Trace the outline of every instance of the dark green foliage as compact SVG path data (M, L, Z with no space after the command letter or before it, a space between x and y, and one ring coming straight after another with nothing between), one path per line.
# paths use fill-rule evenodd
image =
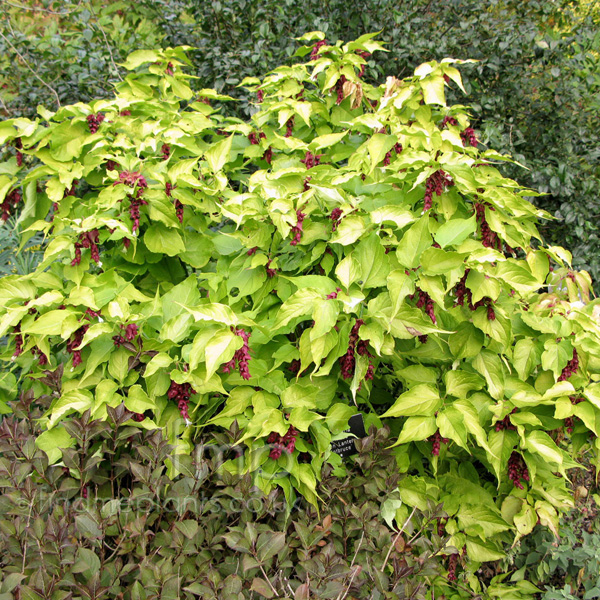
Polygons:
M385 450L387 431L381 430L362 440L360 454L345 480L326 472L319 490L325 502L319 515L308 505L285 506L282 493L275 491L267 498L250 485L250 479L217 474L221 451L234 447L235 431L216 437L207 436L191 456L176 458L183 473L174 480L167 477L164 462L170 451L159 431L145 433L133 427L118 427L132 416L122 408L111 409L111 422L91 422L84 416L67 426L78 443L63 453L64 466L48 466L48 457L35 447L36 419L41 413L26 397L14 406L16 415L5 419L0 426L0 539L0 598L45 598L93 598L160 599L181 598L231 599L256 598L341 598L346 592L354 598L423 598L433 579L443 586L445 579L439 576L448 557L434 555L443 542L436 534L438 520L445 515L434 507L424 513L415 512L401 536L381 522L381 502L397 484L399 478L391 453Z

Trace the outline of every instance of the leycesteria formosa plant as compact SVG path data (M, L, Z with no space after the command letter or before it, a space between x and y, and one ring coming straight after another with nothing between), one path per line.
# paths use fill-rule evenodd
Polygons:
M400 480L396 523L402 524L412 508L441 502L449 516L443 527L449 555L465 551L473 563L502 558L502 544L530 532L538 522L556 531L559 512L571 504L566 473L580 448L597 451L600 428L600 310L585 272L572 271L568 251L543 245L535 223L548 216L527 201L535 193L500 175L496 164L509 159L479 144L464 107L446 105L446 87L463 88L454 59L420 65L412 77L372 87L361 78L370 53L384 49L369 34L353 42L331 44L314 32L296 54L309 60L242 82L255 99L256 110L248 122L222 116L221 106L231 99L208 89L193 91L183 48L134 52L124 65L133 72L116 87L115 99L64 107L53 113L41 108L39 121L15 119L0 123L0 139L20 152L1 167L0 192L5 214L22 201L21 223L27 236L42 230L48 238L43 261L33 275L5 277L0 283L0 331L9 341L1 357L23 387L54 398L39 445L54 451L71 443L64 421L89 409L95 419L124 402L142 428L163 428L180 454L188 451L200 427L238 427L241 455L223 468L250 472L262 491L281 485L290 501L298 493L318 504L317 483L325 461L344 469L330 447L357 411L363 412L367 427L385 422L392 428Z

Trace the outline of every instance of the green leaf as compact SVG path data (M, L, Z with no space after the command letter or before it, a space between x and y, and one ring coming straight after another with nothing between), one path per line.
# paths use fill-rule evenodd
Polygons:
M433 416L411 416L406 421L399 437L397 441L394 445L404 444L413 441L419 441L427 439L434 434L437 430L436 418Z
M388 258L377 234L373 233L367 238L362 240L357 246L353 253L353 255L360 265L360 284L362 290L366 289L385 286L387 277L390 271Z
M552 439L547 433L537 430L528 432L525 436L525 446L531 452L539 455L546 461L559 466L562 466L563 462L563 458L562 454Z
M358 216L349 216L344 218L332 236L330 240L331 243L336 243L345 246L352 244L365 232L365 226L363 218Z
M487 350L484 350L474 358L472 363L474 368L484 377L487 383L489 392L492 397L498 400L502 398L504 394L504 373L500 358L495 354Z
M467 322L463 322L458 325L455 333L449 336L449 346L452 353L457 359L466 358L472 358L478 355L482 348L485 338L483 332L477 328L471 323Z
M443 249L451 245L455 247L459 245L466 239L476 232L477 226L474 214L472 218L466 219L452 219L441 225L434 235L435 240Z
M427 384L421 384L413 387L399 396L392 406L380 417L380 418L406 416L414 416L418 415L427 416L432 416L438 410L442 403L438 390L432 386Z
M168 256L176 256L182 253L186 250L183 240L180 234L177 230L168 228L164 225L160 223L154 223L146 231L144 235L144 241L147 247L151 252L159 254L165 254Z
M415 223L414 223L402 237L397 247L396 255L401 265L405 268L416 268L420 263L421 256L425 250L431 246L431 236L429 232L429 215L425 214Z
M440 433L443 438L448 438L456 443L463 448L467 450L467 429L464 423L463 415L456 407L450 406L438 413L436 420Z
M205 152L205 157L213 173L220 171L229 160L234 135L231 135L212 146L209 150Z
M444 106L446 105L445 97L444 82L443 78L440 73L439 75L425 78L420 83L423 93L424 100L426 104L436 104Z
M147 410L151 410L156 408L156 402L150 399L147 394L141 386L136 384L130 387L125 397L125 407L129 410L135 413L143 413Z
M243 339L239 336L234 334L231 330L226 329L218 331L205 346L206 380L207 382L217 370L221 364L228 362L233 358L235 352L243 346Z

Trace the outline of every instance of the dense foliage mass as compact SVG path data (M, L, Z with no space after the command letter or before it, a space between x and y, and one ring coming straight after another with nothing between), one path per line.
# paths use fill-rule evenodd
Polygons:
M32 275L3 277L1 285L0 333L11 339L2 357L14 370L3 377L3 388L13 388L15 374L33 396L52 400L37 444L55 461L76 442L69 420L87 411L101 420L123 402L141 429L161 428L179 456L191 453L198 428L237 428L239 453L222 467L231 474L248 473L266 495L281 487L290 506L299 495L318 505L317 482L326 463L342 476L345 467L329 447L360 409L368 426L389 423L400 479L387 498L398 527L416 510L441 502L449 518L439 528L453 557L450 575L463 552L473 561L462 578L477 590L476 564L503 557L502 544L529 533L538 522L556 532L559 511L572 504L565 477L577 449L598 450L600 324L587 273L570 270L568 251L540 244L535 222L546 215L524 199L534 193L501 176L495 164L505 158L491 150L481 151L464 107L446 105L445 89L463 86L454 60L424 63L412 77L375 87L362 80L369 55L382 48L370 34L350 43L330 45L316 32L298 54L310 60L243 83L256 94L256 111L248 121L222 116L218 107L229 98L207 88L194 95L184 68L189 62L181 48L132 53L125 65L134 72L118 85L115 99L40 111L42 120L12 119L0 124L1 141L11 143L16 155L3 165L0 188L8 215L23 202L22 219L30 234L42 231L49 239L42 263ZM169 460L171 476L182 469L179 460Z
M5 69L0 75L0 109L7 108L7 116L31 116L39 103L55 107L57 96L64 105L110 94L109 81L117 82L124 73L117 64L143 40L144 47L189 45L199 48L193 55L193 73L199 77L200 87L212 87L223 93L239 96L235 87L244 77L262 73L290 61L295 49L293 37L320 28L330 41L354 39L367 31L381 31L381 39L389 43L389 53L371 56L365 77L372 84L390 74L402 77L424 62L449 56L461 59L475 58L479 61L462 70L467 97L458 100L472 105L476 112L473 124L482 143L513 156L530 170L504 165L500 171L547 195L535 199L536 204L562 220L543 224L542 232L547 241L571 248L576 265L588 270L596 281L600 280L600 244L596 226L600 188L598 164L600 105L598 101L600 86L600 13L597 2L560 0L496 1L396 0L361 2L306 0L224 0L214 3L189 0L141 0L137 3L30 0L14 4L40 7L30 12L7 4L4 37L0 39L0 53L6 53ZM247 117L250 109L242 94L242 103L228 106L228 113ZM20 57L26 60L47 86L34 76Z

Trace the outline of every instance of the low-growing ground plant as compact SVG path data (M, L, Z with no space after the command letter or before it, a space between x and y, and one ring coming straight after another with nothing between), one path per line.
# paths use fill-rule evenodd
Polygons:
M387 424L400 479L388 506L398 527L416 510L440 503L447 514L439 533L447 537L448 577L479 593L478 564L504 557L504 546L530 533L538 522L557 534L560 512L573 504L566 477L582 447L597 454L600 407L600 324L588 274L571 270L567 250L542 245L535 223L548 215L527 201L535 193L502 176L494 165L509 158L480 147L464 106L446 106L445 87L463 85L455 60L425 63L403 81L390 76L382 86L367 85L362 78L369 53L383 49L369 34L351 43L330 45L318 31L302 38L310 44L297 51L309 61L242 82L256 98L256 111L248 122L220 115L219 106L230 99L209 89L191 92L184 48L133 52L124 65L133 72L117 86L115 99L40 111L40 120L13 119L0 124L0 142L12 143L15 155L3 165L0 186L7 214L22 200L25 237L43 231L49 243L35 273L1 279L0 333L11 339L2 356L34 398L52 399L37 444L55 461L64 460L75 442L69 422L87 411L98 420L123 403L139 428L163 430L176 455L188 456L200 430L238 427L238 454L221 467L232 474L251 473L253 483L267 495L281 487L290 506L298 495L317 506L324 501L316 486L325 466L343 477L345 465L330 443L344 434L350 417L361 411L367 428ZM518 595L536 592L521 581ZM183 468L171 457L170 476Z

